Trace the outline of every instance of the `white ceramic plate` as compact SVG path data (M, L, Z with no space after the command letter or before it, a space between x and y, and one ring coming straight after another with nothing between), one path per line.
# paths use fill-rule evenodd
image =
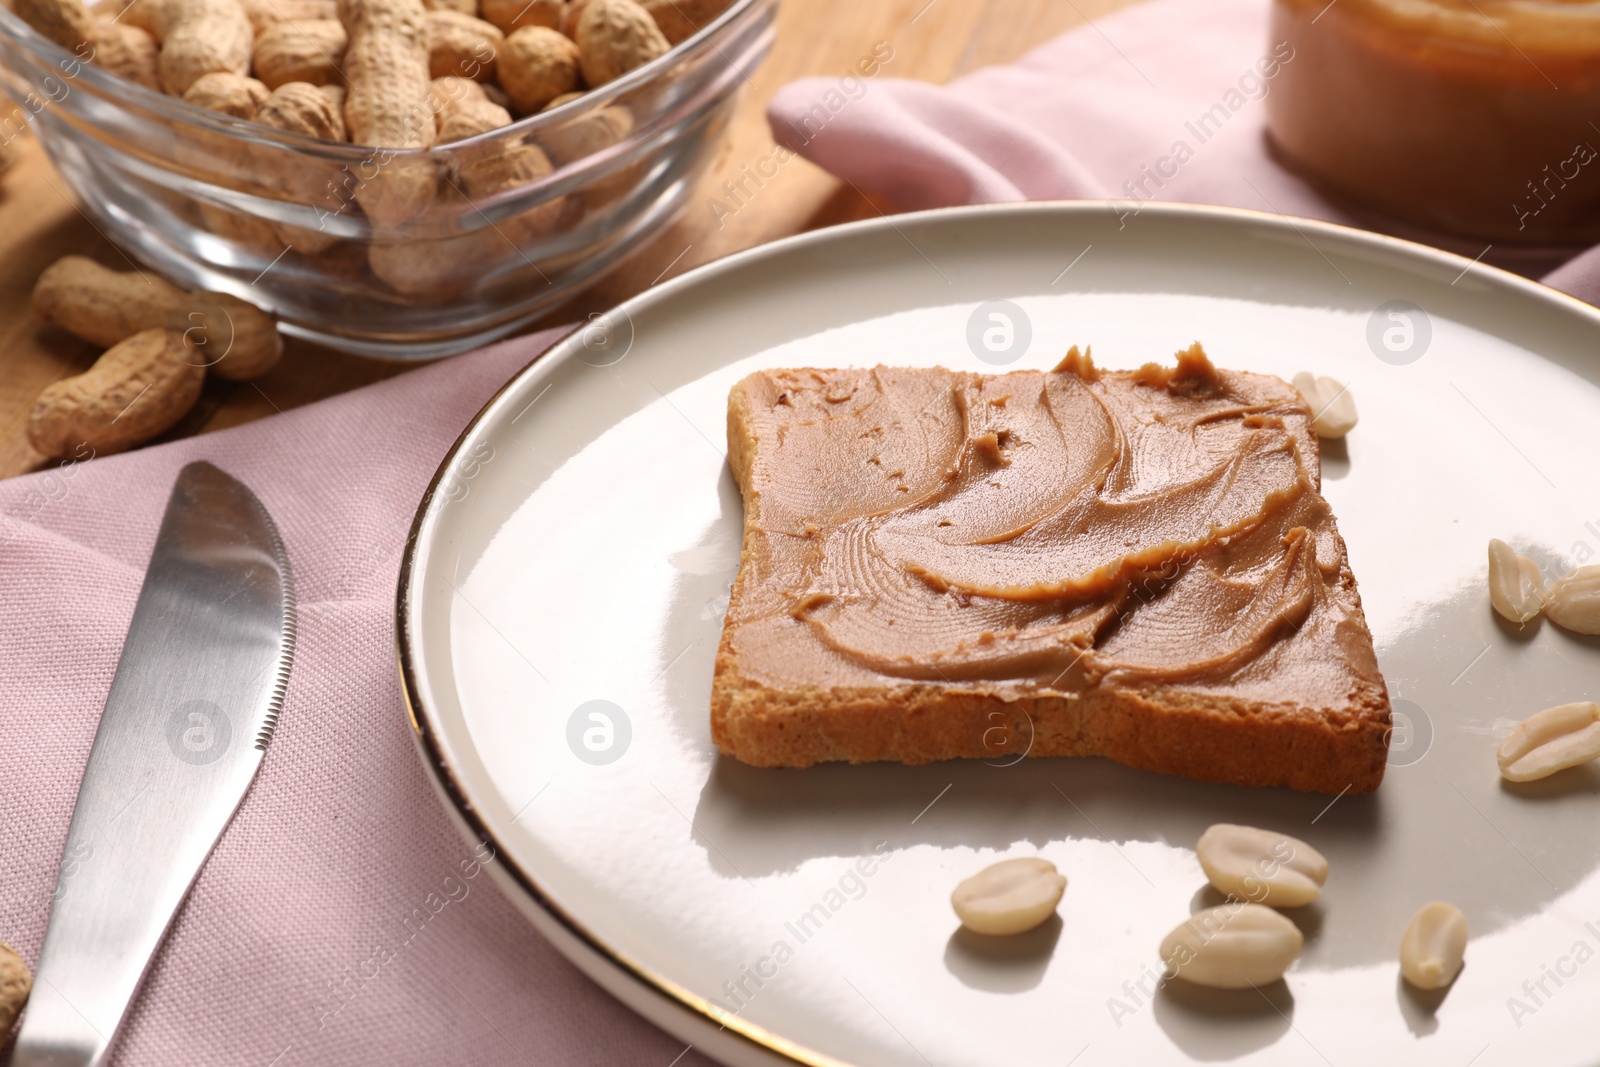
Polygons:
M540 928L619 998L725 1062L891 1065L1182 1063L1592 1065L1600 1051L1592 1014L1600 984L1600 773L1585 767L1528 788L1501 784L1492 751L1512 720L1552 704L1598 695L1600 644L1544 624L1519 635L1491 614L1484 583L1487 539L1508 538L1555 573L1600 552L1600 313L1544 288L1449 255L1343 228L1230 211L1148 206L1134 218L1079 204L1008 206L897 217L799 237L722 261L651 291L562 343L506 387L463 436L419 514L400 590L401 657L423 752L462 827L495 842L502 884ZM1390 768L1378 794L1338 798L1196 783L1087 759L760 771L718 756L710 745L707 706L713 659L739 547L740 501L723 457L725 394L736 379L759 367L924 364L986 370L968 323L992 299L1020 306L1032 339L1011 367L1049 367L1075 342L1111 368L1164 359L1199 338L1219 365L1284 375L1308 368L1350 384L1362 418L1346 445L1326 448L1323 487L1338 516L1398 714ZM1323 900L1294 914L1308 944L1283 984L1238 995L1154 987L1160 938L1210 897L1191 848L1212 821L1263 824L1308 839L1333 865ZM1070 876L1058 923L998 946L959 934L947 897L958 880L1000 857L1038 854ZM1446 995L1417 995L1398 981L1396 951L1407 918L1434 898L1458 903L1472 926L1467 968Z

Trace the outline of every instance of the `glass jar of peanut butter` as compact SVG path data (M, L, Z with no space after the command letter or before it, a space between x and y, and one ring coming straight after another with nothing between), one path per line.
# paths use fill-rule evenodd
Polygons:
M1508 243L1589 243L1600 239L1600 0L1274 0L1272 39L1294 48L1266 100L1270 130L1280 159L1329 192L1408 223L1460 235Z

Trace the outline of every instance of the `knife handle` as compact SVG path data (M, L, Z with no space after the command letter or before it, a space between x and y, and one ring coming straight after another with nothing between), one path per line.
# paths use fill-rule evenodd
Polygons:
M93 1067L100 1062L176 912L242 796L262 755L247 739L232 739L252 749L253 760L194 765L134 743L104 719L88 763L63 854L54 902L29 1003L13 1056L12 1067ZM191 741L205 741L205 725L197 720L189 735ZM146 760L130 759L130 748L145 748ZM202 795L213 802L190 807Z

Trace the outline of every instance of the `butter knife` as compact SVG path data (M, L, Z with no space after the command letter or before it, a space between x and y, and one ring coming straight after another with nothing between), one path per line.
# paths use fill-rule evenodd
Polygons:
M33 990L14 1050L13 1067L90 1067L101 1062L182 900L256 775L279 716L288 680L295 634L293 582L284 549L273 521L249 488L203 461L182 468L172 492L84 773L66 841Z

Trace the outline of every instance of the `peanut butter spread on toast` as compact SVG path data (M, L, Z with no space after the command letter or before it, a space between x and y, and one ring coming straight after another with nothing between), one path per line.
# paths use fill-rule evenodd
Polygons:
M726 623L743 676L767 687L953 685L1005 698L1172 686L1283 706L1343 710L1357 685L1383 686L1359 604L1339 589L1353 584L1332 513L1320 493L1318 448L1304 400L1287 383L1269 376L1217 370L1197 344L1171 367L1152 364L1131 372L1103 372L1075 348L1055 370L983 375L932 367L757 372L742 381L751 448L736 457L752 536L764 539L760 573L743 573Z

